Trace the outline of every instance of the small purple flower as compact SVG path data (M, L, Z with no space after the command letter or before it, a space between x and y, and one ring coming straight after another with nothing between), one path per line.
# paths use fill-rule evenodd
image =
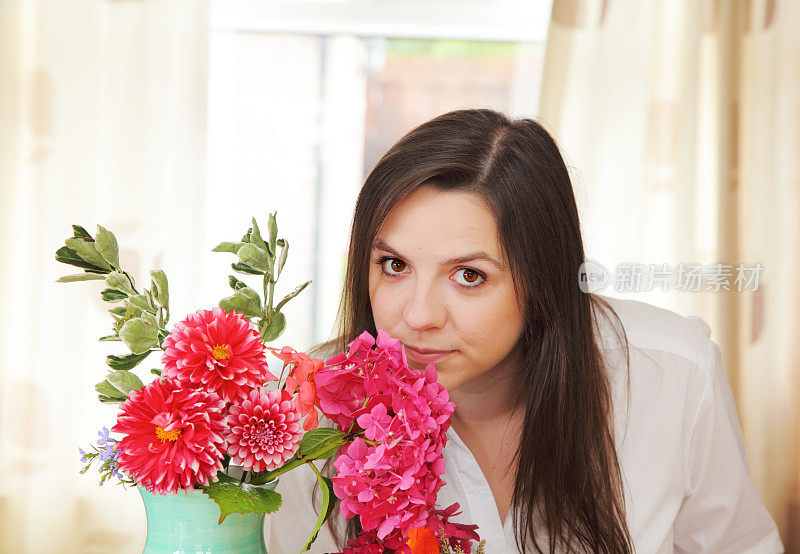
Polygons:
M114 439L109 437L109 430L105 425L98 433L99 440L97 442L97 446L104 446L109 443L112 444L118 442Z
M117 456L119 452L114 447L112 443L106 443L104 448L99 451L100 459L104 462L110 461L115 462Z
M88 452L80 448L77 450L81 456L81 461L87 465L80 471L84 474L95 461L99 462L99 470L101 477L100 484L102 485L109 478L115 477L127 483L125 475L120 471L118 460L120 453L118 449L118 440L110 437L110 432L108 428L104 426L97 434L98 435L97 446L92 445L91 447L94 452Z

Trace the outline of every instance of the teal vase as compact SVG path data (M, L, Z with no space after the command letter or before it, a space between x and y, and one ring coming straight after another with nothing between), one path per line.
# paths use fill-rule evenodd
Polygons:
M219 525L220 510L216 503L198 489L165 496L150 493L141 487L138 487L143 499L147 521L147 536L143 554L195 554L206 553L267 554L263 534L265 515L243 514L231 514ZM276 481L263 486L274 490Z

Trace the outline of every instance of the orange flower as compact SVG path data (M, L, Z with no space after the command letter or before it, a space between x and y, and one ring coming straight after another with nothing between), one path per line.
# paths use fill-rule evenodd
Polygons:
M439 543L437 538L433 531L425 527L415 527L410 529L407 544L412 550L412 554L439 554L440 550Z
M297 404L301 414L307 416L303 423L303 430L308 431L318 426L318 414L315 407L319 407L319 401L316 392L315 375L324 365L324 360L311 358L302 352L298 352L285 345L280 351L274 348L267 347L273 354L284 362L285 366L289 366L289 374L285 383L287 391L293 395L297 392Z

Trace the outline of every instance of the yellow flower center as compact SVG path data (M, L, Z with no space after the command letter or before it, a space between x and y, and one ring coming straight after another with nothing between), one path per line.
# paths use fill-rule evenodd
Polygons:
M160 439L162 443L172 442L176 441L183 431L179 428L174 429L170 431L165 431L162 426L156 426L156 436Z
M227 360L231 358L232 354L229 345L225 344L218 344L213 347L212 352L212 356L217 360Z

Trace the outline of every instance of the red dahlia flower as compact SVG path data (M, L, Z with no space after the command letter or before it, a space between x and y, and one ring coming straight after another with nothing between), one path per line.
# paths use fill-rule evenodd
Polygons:
M216 393L227 402L244 399L250 391L268 381L277 379L267 368L265 347L256 328L240 314L234 311L227 312L218 306L210 310L202 310L190 315L176 326L163 342L164 353L162 359L165 365L162 375L171 378L177 378L186 383Z
M217 480L217 472L222 469L221 459L224 453L223 422L224 402L215 394L187 387L176 380L158 379L139 389L130 393L126 401L122 403L113 431L125 435L116 445L120 453L117 459L120 468L148 491L160 494L177 493L179 488L190 489L196 484L206 485Z
M300 415L290 394L284 390L269 391L265 388L259 388L250 392L249 397L240 404L230 406L226 433L227 449L233 463L241 466L248 471L256 471L271 470L281 466L287 460L293 456L303 435L299 425Z

